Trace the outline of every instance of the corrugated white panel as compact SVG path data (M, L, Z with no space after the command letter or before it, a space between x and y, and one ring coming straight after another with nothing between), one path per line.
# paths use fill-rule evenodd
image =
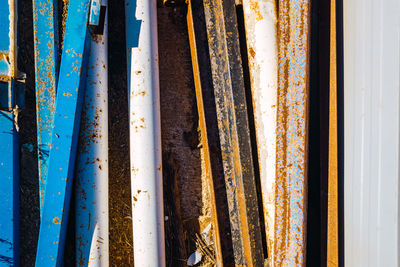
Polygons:
M399 266L399 124L400 120L399 115L400 98L399 91L399 68L400 0L349 0L344 2L344 121L345 153L344 157L345 225L345 266Z

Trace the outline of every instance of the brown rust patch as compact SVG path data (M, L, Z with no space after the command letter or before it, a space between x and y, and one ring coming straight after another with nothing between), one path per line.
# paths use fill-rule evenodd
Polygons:
M56 217L53 218L53 223L56 224L61 224L61 222L60 218L56 216Z
M249 0L250 7L252 10L256 15L256 20L259 21L263 19L263 15L261 14L260 9L259 2L255 0Z

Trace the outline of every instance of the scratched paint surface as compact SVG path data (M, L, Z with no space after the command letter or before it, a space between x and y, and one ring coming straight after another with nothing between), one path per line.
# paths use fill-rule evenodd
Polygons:
M1 184L0 189L0 196L1 200L0 205L1 216L0 223L0 266L18 266L18 245L18 214L19 210L18 206L19 200L18 187L19 178L18 151L18 135L14 125L14 115L12 112L0 111L0 180Z
M305 266L305 249L306 239L305 226L307 189L306 185L307 169L307 148L309 73L309 48L310 0L279 0L279 23L278 34L279 38L278 59L279 64L278 75L278 99L277 122L277 139L276 184L275 199L276 203L275 224L275 242L272 254L274 266Z
M17 25L17 0L2 0L0 3L0 26L3 32L0 36L0 91L1 103L4 109L0 111L0 200L1 198L0 207L1 214L0 223L0 266L19 266L19 150L17 124L18 109L14 107L14 94L17 87L14 79L16 74L17 64L16 58L17 52L17 37L16 33Z
M54 115L56 92L57 46L56 40L57 36L57 23L56 8L57 0L33 0L33 7L34 42L35 62L36 96L37 131L38 153L39 188L41 215L42 211L47 178L48 161L50 149L52 126Z
M85 41L87 37L87 28L89 1L70 0L68 10L63 51L60 68L60 72L57 89L56 104L48 171L48 183L46 187L45 199L39 234L39 238L36 261L36 266L60 266L63 261L63 255L71 194L80 118L80 112L82 107L83 97L83 88L80 89L81 77L85 78L86 72L83 55L88 52L85 49Z

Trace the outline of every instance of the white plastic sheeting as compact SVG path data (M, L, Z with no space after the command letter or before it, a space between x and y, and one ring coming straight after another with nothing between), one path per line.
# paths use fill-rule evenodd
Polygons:
M399 85L400 71L399 67L400 63L399 51L400 47L400 0L351 0L344 2L344 138L344 192L345 212L344 216L345 226L345 266L399 266L399 158L400 90Z

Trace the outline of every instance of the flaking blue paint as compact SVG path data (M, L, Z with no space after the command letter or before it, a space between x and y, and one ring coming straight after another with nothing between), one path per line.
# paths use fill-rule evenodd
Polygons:
M57 11L57 0L33 0L33 13L34 39L35 66L36 98L38 156L39 188L39 193L41 216L43 211L43 204L47 179L48 160L51 141L51 133L54 114L57 77L58 56L57 47Z
M79 131L80 117L84 93L84 87L79 87L84 84L86 76L85 55L87 55L89 34L87 28L90 0L70 0L66 24L64 43L57 88L56 104L48 169L48 180L39 234L39 238L36 259L36 266L62 266L69 209L70 203L75 161Z

